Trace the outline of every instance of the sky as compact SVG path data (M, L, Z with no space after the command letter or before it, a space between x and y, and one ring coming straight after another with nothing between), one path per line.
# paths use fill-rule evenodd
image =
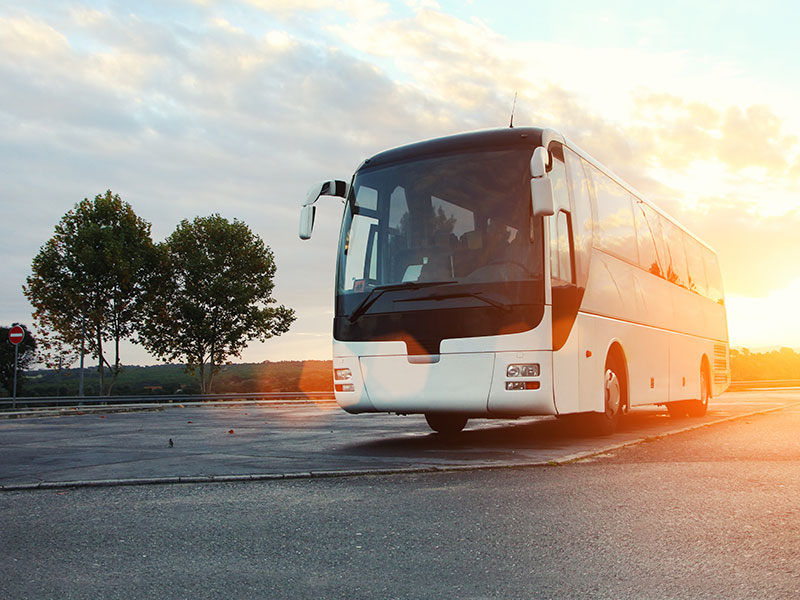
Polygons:
M289 334L247 347L240 361L330 359L335 252L342 205L334 199L321 199L313 239L304 243L297 238L299 206L312 183L328 179L349 179L362 160L389 147L464 131L507 126L516 92L515 125L548 126L561 132L630 183L718 251L725 283L731 345L753 348L800 345L800 319L796 318L800 286L800 93L800 39L795 32L800 10L794 2L672 2L657 8L640 1L505 2L501 0L290 0L86 2L0 1L0 199L6 231L0 238L0 324L32 323L31 308L21 291L33 259L63 215L82 199L113 190L151 224L154 241L164 240L182 220L215 213L245 221L273 250L278 267L274 298L298 313ZM155 364L156 360L134 345L123 347L124 364Z

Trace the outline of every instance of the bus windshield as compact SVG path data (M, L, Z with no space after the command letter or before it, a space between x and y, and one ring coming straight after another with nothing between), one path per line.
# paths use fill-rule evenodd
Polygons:
M363 167L356 175L345 213L340 245L337 285L339 315L365 312L365 303L373 303L381 290L425 289L428 295L440 301L463 302L467 299L494 305L527 303L525 299L504 297L504 291L512 288L496 284L542 280L542 262L538 244L533 243L530 197L529 150L513 149L426 156L419 159L375 168ZM413 304L401 304L398 310L414 310Z

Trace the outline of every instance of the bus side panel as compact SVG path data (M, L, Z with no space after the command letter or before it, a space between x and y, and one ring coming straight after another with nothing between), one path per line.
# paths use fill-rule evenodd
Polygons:
M599 340L601 330L606 335L602 321L606 320L593 314L579 313L577 324L580 328L581 334L581 348L579 356L580 395L576 412L590 412L603 410L604 404L604 386L603 382L605 357L603 351L607 345Z
M579 312L565 344L558 350L554 351L552 357L553 387L555 406L558 414L568 414L580 411L580 384L584 363L583 339L586 334L583 330L586 325L586 315Z
M629 401L631 406L662 403L668 401L669 383L669 333L652 328L595 315L579 315L586 321L582 331L595 341L585 343L586 348L590 348L591 357L581 356L581 390L580 411L601 411L603 407L605 358L611 346L616 343L621 347L626 359L626 370L628 378Z
M672 284L661 278L645 271L636 269L635 276L639 304L638 321L649 325L638 325L633 335L627 340L630 350L627 354L629 374L629 406L662 403L668 401L670 384L669 369L669 347L671 334L667 328L674 323L674 310L671 295Z
M718 304L713 304L689 290L671 285L673 302L675 307L676 321L680 322L682 329L694 332L695 335L672 333L670 341L670 364L671 380L669 401L696 399L700 398L700 374L704 355L709 362L709 366L713 366L713 348L715 339L727 338L726 324L724 316L724 307ZM711 375L713 381L713 369Z
M673 334L670 339L670 388L669 401L675 401L693 399L698 399L700 391L700 371L704 347L709 343L700 338L683 334Z
M629 351L625 354L628 361L629 389L630 394L629 401L630 406L664 403L668 401L670 385L669 368L670 334L664 330L641 326L636 326L636 330L632 333L628 345Z

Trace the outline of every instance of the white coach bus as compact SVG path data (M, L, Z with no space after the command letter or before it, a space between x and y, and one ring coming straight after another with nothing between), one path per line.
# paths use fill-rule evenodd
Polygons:
M333 333L334 386L337 403L347 412L423 413L432 429L448 434L461 430L469 418L508 418L530 415L574 416L598 433L612 433L622 413L638 405L665 405L673 415L703 416L710 397L724 391L730 382L727 324L718 258L712 250L604 167L552 129L512 128L462 134L421 142L382 152L362 163L350 183L332 180L311 188L301 212L300 238L311 237L316 199L327 194L345 199L338 255Z

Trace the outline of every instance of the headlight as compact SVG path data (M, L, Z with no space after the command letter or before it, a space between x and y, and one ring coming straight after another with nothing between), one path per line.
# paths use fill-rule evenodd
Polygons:
M538 377L540 374L540 366L537 362L532 364L512 364L508 366L506 375L511 378L518 377Z
M337 381L346 381L352 379L352 371L348 368L343 368L339 369L334 369L334 379Z

